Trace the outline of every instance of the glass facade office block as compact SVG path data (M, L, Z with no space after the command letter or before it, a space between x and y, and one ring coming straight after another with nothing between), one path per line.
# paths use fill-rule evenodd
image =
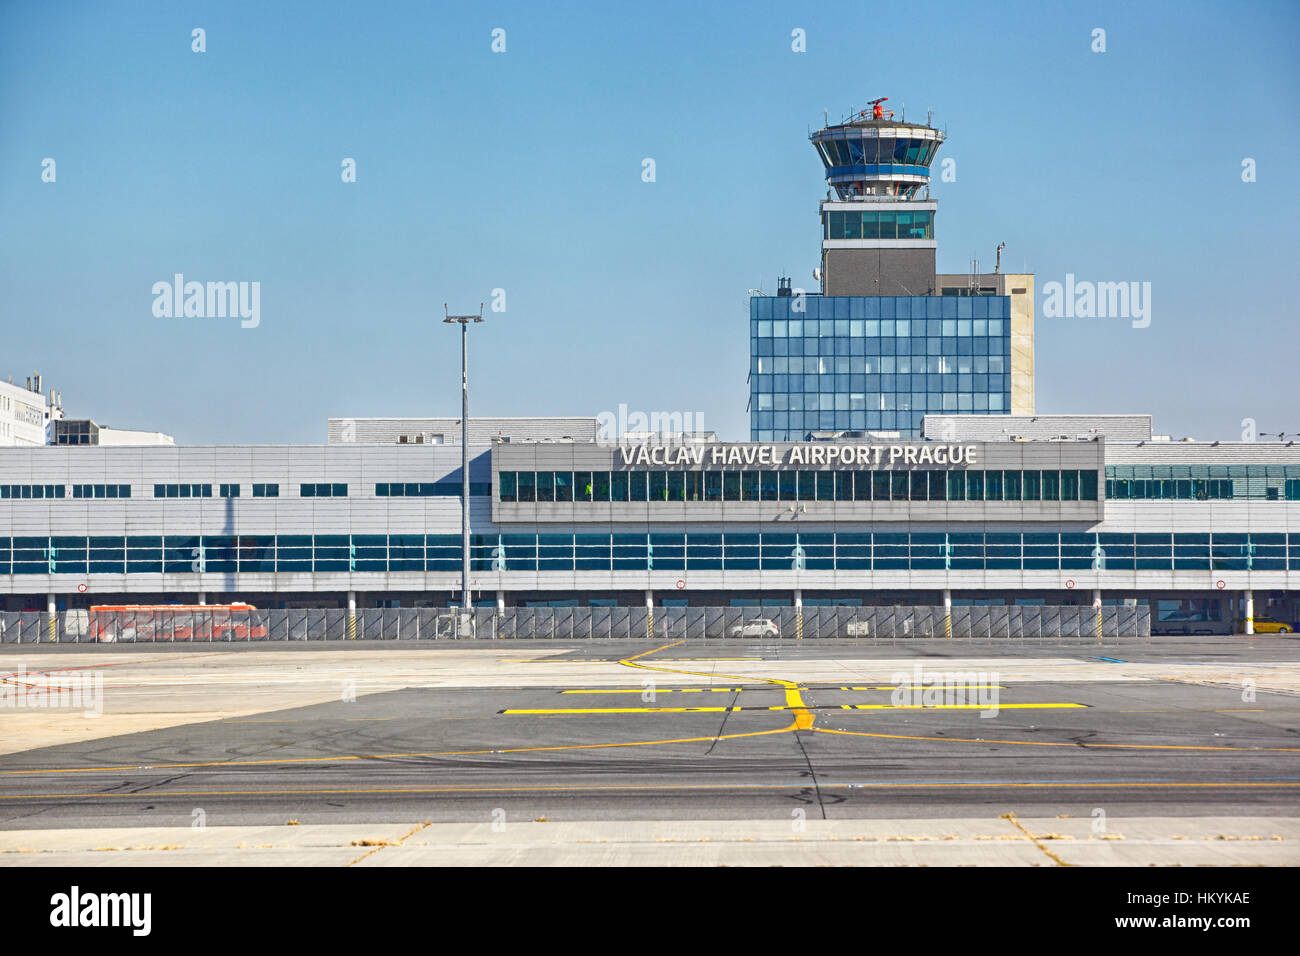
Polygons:
M806 295L751 298L750 436L752 441L804 441L814 431L898 431L904 437L919 437L922 418L928 413L1011 413L1010 297L1002 296L889 296L867 297Z

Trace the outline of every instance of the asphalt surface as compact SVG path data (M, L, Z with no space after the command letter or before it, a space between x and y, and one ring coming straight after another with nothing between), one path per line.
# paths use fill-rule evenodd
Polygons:
M508 686L413 686L339 700L0 755L0 829L188 826L196 811L223 825L429 821L464 824L501 817L520 821L781 820L801 809L809 820L866 818L1089 817L1099 808L1114 816L1300 817L1300 696L1290 690L1259 690L1252 701L1221 671L1245 666L1261 673L1294 672L1300 644L1284 638L1170 638L1100 646L975 641L870 643L568 643L533 661L545 647L527 642L455 642L456 649L483 649L493 660L517 658L525 677ZM1013 667L1047 659L1077 662L1086 679L1017 680L998 684L998 716L984 719L979 705L958 709L901 709L893 706L894 681L857 677L873 660L908 661L932 670L966 672L971 658ZM146 648L160 655L239 653L268 645ZM358 644L272 645L311 664L313 650L375 650ZM1149 680L1106 680L1107 667L1152 664ZM626 683L582 682L582 668L625 668ZM119 645L92 649L106 664L142 649ZM842 668L843 679L801 680L799 673L827 671ZM439 656L447 645L403 645L403 651ZM560 665L579 676L556 682L546 672ZM41 647L41 654L76 654L79 649ZM1177 665L1179 679L1162 679L1159 669ZM0 666L22 649L5 647Z

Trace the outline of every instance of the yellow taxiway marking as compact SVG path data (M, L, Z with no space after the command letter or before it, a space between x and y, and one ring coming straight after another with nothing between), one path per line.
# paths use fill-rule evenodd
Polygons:
M803 701L798 683L774 678L756 678L763 683L778 686L784 690L787 707L793 711L794 721L787 730L804 730L813 728L815 718L812 712ZM675 641L624 659L618 662L626 666L668 673L674 673L711 678L720 677L741 682L745 682L756 679L729 674L710 674L640 663L635 663L640 659L685 642Z
M764 685L752 684L744 687L654 688L654 693L694 693L717 692L742 692L746 690L762 690ZM561 691L562 694L644 694L649 688L633 688L569 689ZM909 688L915 685L885 685L852 687L846 686L835 688L810 688L808 689L831 691L893 691L901 686ZM1003 685L944 684L944 689L1006 689Z
M630 688L628 689L572 689L560 691L564 694L642 694L647 692L650 688ZM666 693L737 692L744 690L740 687L706 687L704 688L676 688L672 689L660 688L654 688L653 693L659 694Z
M814 705L801 704L795 705L747 706L653 707L597 708L556 708L506 709L499 712L504 715L573 715L596 714L654 714L793 710L808 707L812 709L824 709ZM869 710L989 710L993 706L988 704L898 705L888 704L852 704L848 705L838 705L840 709ZM997 709L1043 709L1082 708L1088 705L1068 702L1027 703L999 704Z
M883 739L943 742L959 742L1026 746L1065 747L1083 749L1141 749L1164 750L1221 751L1250 753L1279 752L1300 753L1300 747L1250 747L1211 745L1183 745L1161 744L1066 742L982 739L903 735L841 730L826 728L816 728L816 732Z
M631 660L655 652L651 650L627 659L607 658L603 659L577 658L510 659L498 659L504 663L534 663L539 664L552 663L575 664L623 664L627 660ZM681 662L760 661L765 659L758 657L746 657L744 658L666 658L665 661ZM684 642L679 641L664 647L673 646Z
M4 795L0 798L11 800L111 798L155 799L177 797L212 796L325 795L353 795L401 793L607 792L755 790L791 790L792 784L753 784L681 785L652 783L639 785L572 786L560 785L497 787L428 787L230 790L196 790L138 793L123 792ZM1122 782L1106 781L1086 782L1025 781L928 782L904 782L818 783L821 789L1118 789L1177 789L1298 788L1300 782L1258 781L1166 782Z
M931 685L906 683L891 685L861 686L842 686L837 689L844 691L892 691L900 688L919 688L923 689L928 686L939 687L946 689L1005 689L1005 685L953 684L940 683L936 682Z
M584 744L548 745L525 747L435 752L419 752L343 755L317 757L155 764L150 765L12 770L0 770L0 776L61 774L232 767L251 766L312 764L372 760L474 756L555 751L587 750L709 742L785 733L790 727L776 729L678 738Z
M720 706L716 707L700 706L702 707L682 707L660 708L651 707L639 708L585 708L563 709L508 709L500 712L505 715L579 715L602 714L642 714L665 713L709 713L741 711L748 708ZM762 708L766 710L785 708Z
M944 710L963 709L984 710L995 709L1000 710L1011 709L1042 709L1083 708L1090 705L1070 702L1040 702L1036 703L998 703L995 708L992 704L952 704L930 705L859 704L849 705L852 709L861 710L923 710L927 709Z

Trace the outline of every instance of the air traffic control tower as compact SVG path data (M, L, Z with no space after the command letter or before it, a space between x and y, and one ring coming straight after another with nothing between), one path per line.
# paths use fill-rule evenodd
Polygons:
M896 120L880 98L842 122L811 133L830 190L819 206L822 235L818 293L795 288L788 277L779 280L776 295L753 294L750 300L750 428L752 441L794 441L845 433L880 433L919 438L925 413L1034 414L1034 275L1002 273L1000 244L993 273L981 273L975 261L967 273L937 274L935 228L937 202L929 198L930 166L946 136L931 125Z
M831 296L918 296L935 294L936 256L934 225L937 202L928 198L929 168L945 136L929 125L895 121L879 99L843 123L826 127L810 137L825 167L825 177L830 188L827 199L820 204L823 233L821 264L823 294Z

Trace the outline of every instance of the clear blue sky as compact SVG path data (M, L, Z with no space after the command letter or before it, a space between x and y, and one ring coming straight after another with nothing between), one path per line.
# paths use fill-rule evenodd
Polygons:
M886 14L866 2L589 4L0 2L0 376L20 381L35 368L65 394L66 411L111 425L163 430L185 443L324 442L327 416L458 414L459 336L440 323L443 302L466 311L504 287L508 309L472 331L473 414L590 414L618 408L696 412L725 438L747 439L747 288L773 289L781 273L810 288L820 242L816 204L826 191L807 129L877 96L948 129L938 160L957 159L957 182L935 184L940 271L963 272L1005 240L1004 268L1054 278L1152 282L1152 324L1038 317L1037 396L1039 412L1154 412L1159 431L1235 439L1246 416L1266 431L1299 431L1296 254L1300 250L1299 3L930 3ZM261 327L243 330L236 319L156 319L150 286L179 272L194 280L261 282ZM340 182L343 158L356 159L358 182ZM1256 159L1258 182L1240 181L1244 157ZM1092 29L1105 28L1107 53L1090 51ZM192 28L206 29L206 53L191 52ZM657 182L641 182L642 158L656 160ZM791 51L792 29L806 30L807 53ZM56 160L57 182L41 182L43 158ZM506 29L506 53L490 51L495 27Z

